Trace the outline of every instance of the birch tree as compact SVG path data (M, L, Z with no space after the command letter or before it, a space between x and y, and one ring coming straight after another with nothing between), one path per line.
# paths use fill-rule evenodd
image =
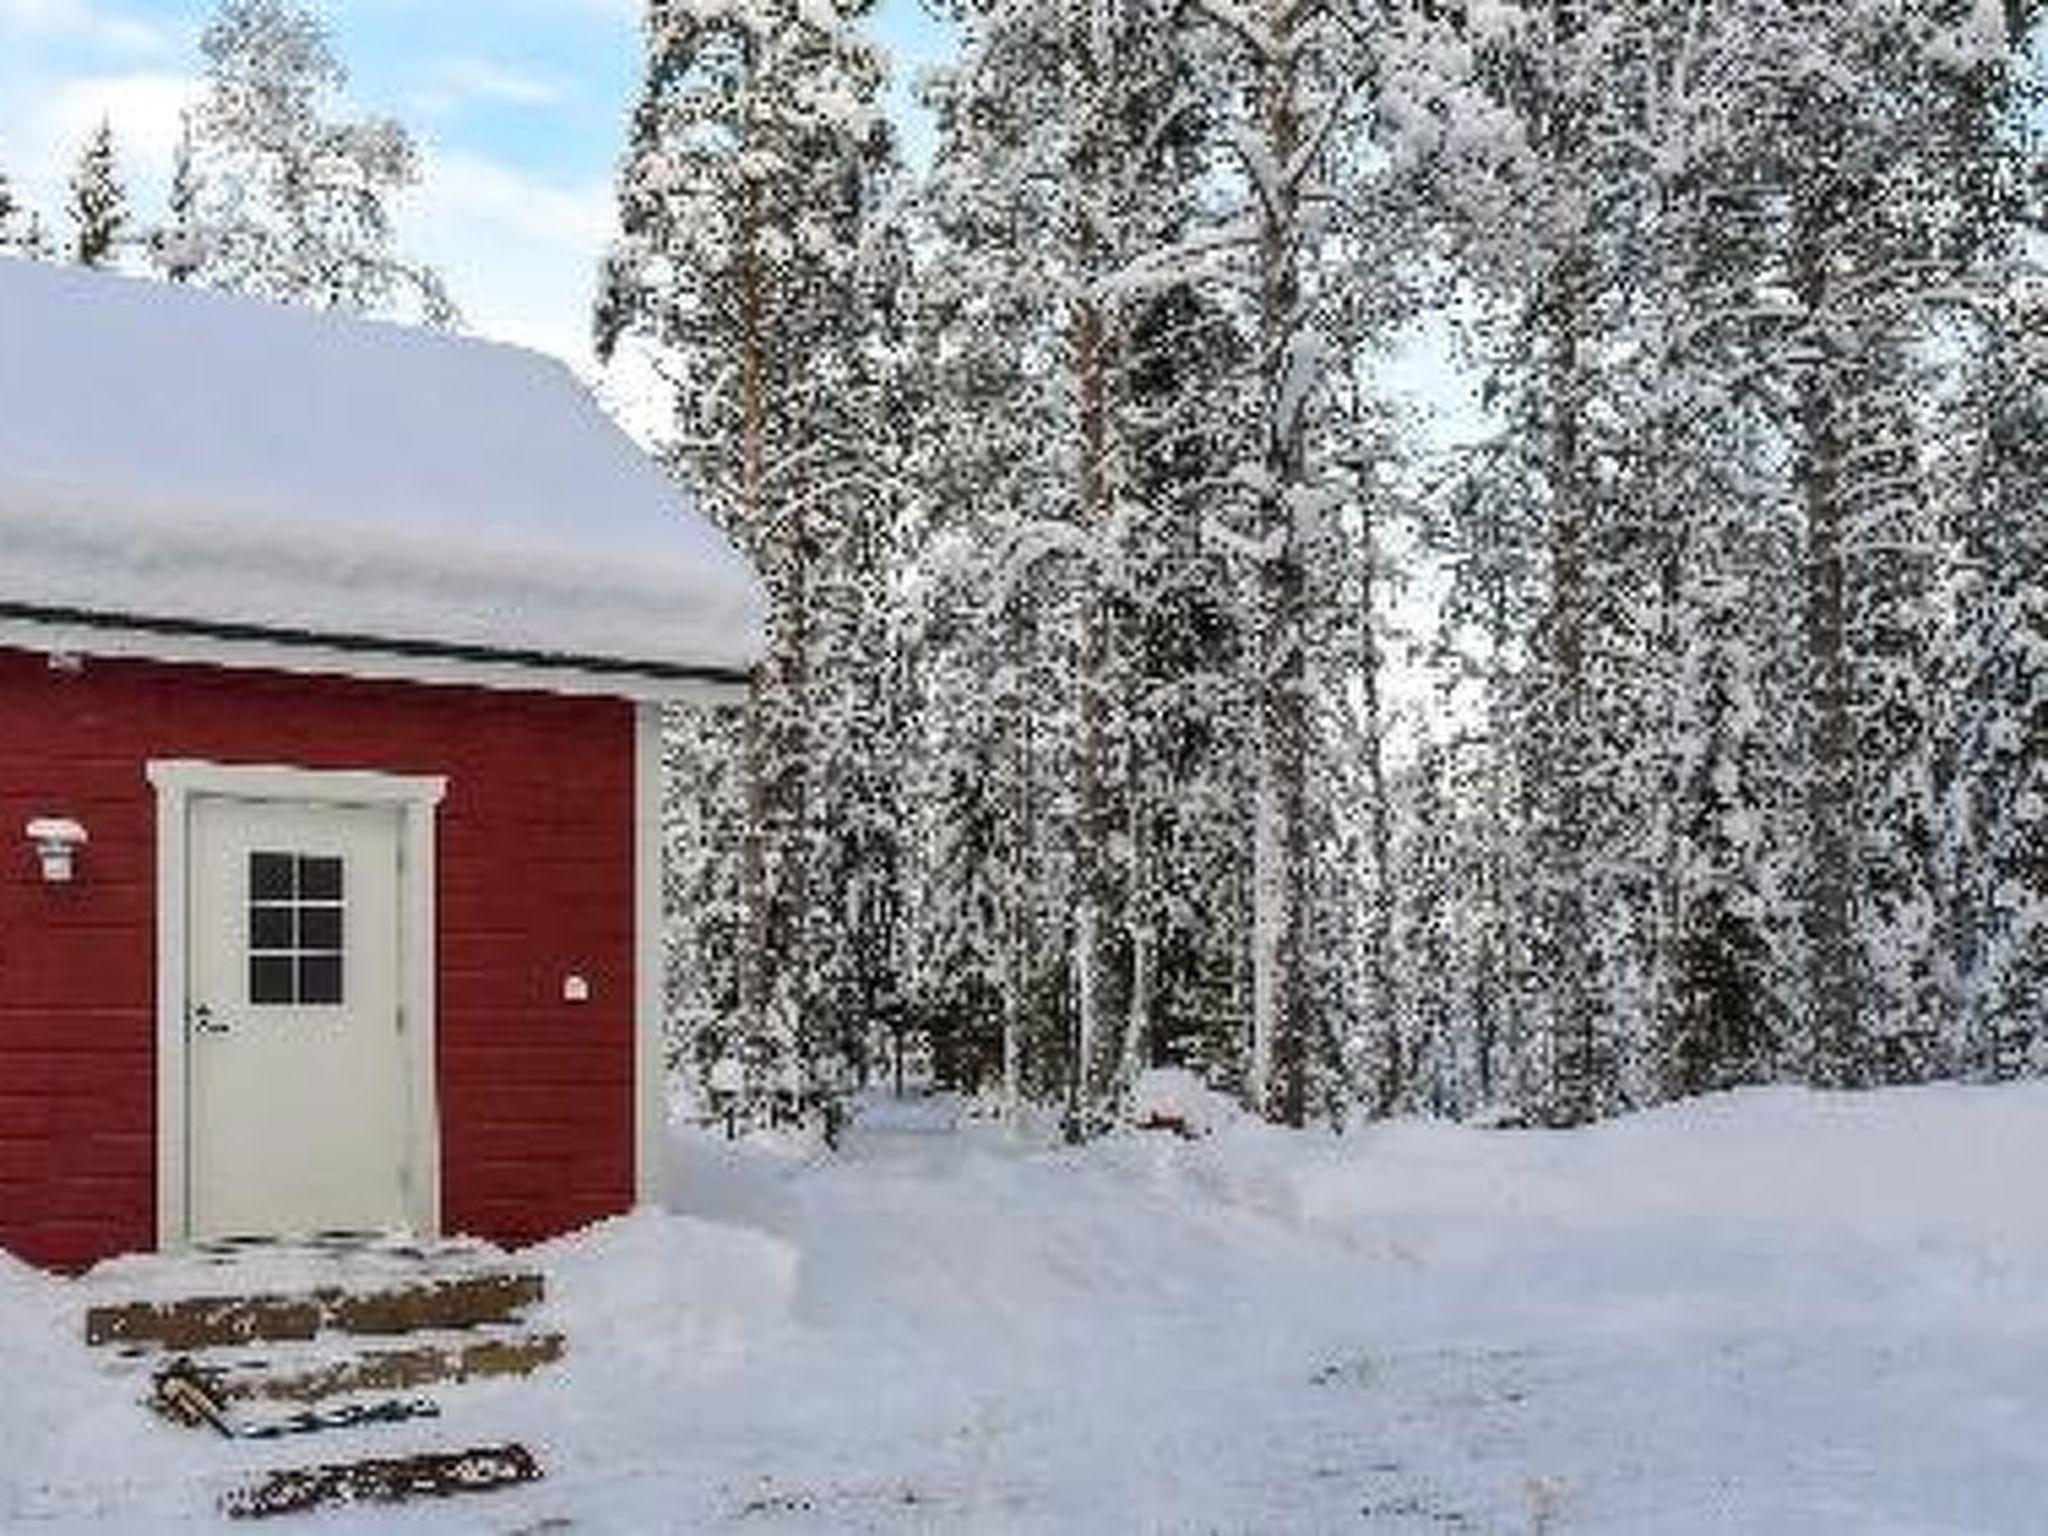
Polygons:
M203 241L186 252L201 257L193 272L205 283L325 308L398 314L434 324L452 324L456 312L437 273L398 251L392 203L418 178L418 152L408 132L393 118L332 115L348 74L325 28L309 10L288 0L223 0L201 39L206 87L191 122Z

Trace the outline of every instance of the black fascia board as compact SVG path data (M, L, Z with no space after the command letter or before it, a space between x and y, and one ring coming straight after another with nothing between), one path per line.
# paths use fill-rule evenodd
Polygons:
M576 672L594 676L718 684L745 684L751 675L747 670L658 662L639 662L610 657L332 632L228 621L206 621L0 601L0 618L47 625L119 630L176 638L265 643L301 648L321 648L345 653L529 667L539 670Z

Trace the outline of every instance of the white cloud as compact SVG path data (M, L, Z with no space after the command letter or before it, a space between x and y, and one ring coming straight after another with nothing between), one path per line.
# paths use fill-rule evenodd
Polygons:
M563 99L565 92L559 83L516 68L485 59L463 58L446 61L434 70L427 85L413 95L416 107L430 115L443 115L474 103L535 107L551 105Z
M169 72L135 72L126 74L73 77L29 98L8 101L0 111L0 143L27 201L55 219L64 205L66 182L86 138L104 117L113 128L119 171L130 192L130 209L140 218L149 218L168 180L182 109L195 98L199 87L193 78ZM15 118L5 108L26 107L25 115Z
M473 331L552 353L589 372L589 319L598 262L615 220L609 168L549 178L473 149L437 144L432 133L422 136L421 184L398 204L400 249L440 270ZM202 92L198 78L163 67L122 68L120 56L79 52L87 39L139 48L157 39L145 25L124 23L119 9L100 0L0 0L0 164L24 202L42 212L53 238L64 238L68 179L86 137L103 116L110 120L133 215L142 224L160 218L182 110ZM543 105L567 93L549 82L545 62L528 72L481 63L454 63L438 83L502 102ZM188 51L181 46L167 62L183 63Z
M547 351L589 371L589 315L599 258L614 223L613 191L606 176L567 182L550 181L481 155L437 148L423 145L421 182L400 203L400 249L436 267L450 286L468 326L479 334ZM154 220L162 207L182 109L201 92L198 80L167 71L62 78L32 91L0 89L0 166L10 173L24 202L43 211L53 236L62 239L68 177L86 136L104 115L113 125L120 167L137 221Z
M121 13L116 8L89 0L0 0L0 31L13 31L38 36L64 38L115 51L144 54L161 52L173 44L172 36L162 28Z
M201 88L196 78L171 72L142 72L118 75L81 77L64 82L42 104L34 120L49 147L77 146L103 118L110 122L124 160L148 174L167 175L180 127L180 113L198 98Z
M531 176L497 161L467 153L428 150L421 185L408 198L401 220L401 241L406 252L435 266L449 284L468 326L480 334L549 352L582 369L589 368L589 316L599 258L613 225L613 193L607 179L562 185Z
M549 182L488 158L460 151L431 151L423 180L422 197L433 204L437 214L517 233L532 242L593 252L609 234L613 211L613 191L607 179L567 185Z

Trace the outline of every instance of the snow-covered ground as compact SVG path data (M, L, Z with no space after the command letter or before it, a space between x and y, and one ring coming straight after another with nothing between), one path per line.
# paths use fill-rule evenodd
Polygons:
M1337 1138L1234 1123L1195 1143L1153 1133L1067 1151L954 1120L946 1104L876 1104L836 1158L676 1134L673 1215L642 1214L539 1250L573 1354L566 1368L523 1385L470 1390L450 1439L525 1438L549 1469L534 1488L401 1511L339 1512L296 1522L314 1531L664 1532L2038 1532L2048 1516L2048 1085L1834 1096L1763 1090L1686 1104L1579 1133L1492 1132L1401 1122ZM314 1461L343 1448L315 1441L248 1452L155 1424L76 1342L80 1306L113 1280L58 1281L0 1262L0 1529L160 1531L204 1523L234 1467ZM416 1425L355 1435L346 1453L419 1444Z

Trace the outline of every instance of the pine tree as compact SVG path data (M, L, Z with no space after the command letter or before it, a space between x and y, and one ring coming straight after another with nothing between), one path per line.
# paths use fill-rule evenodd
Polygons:
M32 260L49 260L53 254L40 213L20 202L4 172L0 172L0 253L9 253Z
M11 181L4 171L0 171L0 251L14 248L19 239L26 212L16 198Z
M1541 28L1485 11L1446 10L1395 74L1388 119L1461 250L1502 428L1456 518L1456 622L1480 619L1503 571L1517 572L1492 691L1508 705L1490 751L1515 754L1509 810L1540 843L1548 895L1513 922L1536 937L1553 1077L1548 1113L1569 1121L1655 1096L1805 1069L1841 1082L1948 1071L1945 891L1962 865L1944 807L1954 751L1942 684L1951 585L1928 426L1953 388L1954 297L2014 226L2010 38L1983 12L1930 11L1908 28L1847 14L1747 0L1710 18L1655 4L1551 7ZM1502 513L1514 501L1545 508L1546 532Z
M1416 1111L1570 1123L1672 1096L1802 1075L1842 1083L2042 1070L2043 891L2042 322L2027 251L2029 112L2017 44L2032 14L1909 4L1910 21L1762 0L1689 10L1656 0L1547 0L1527 7L974 3L961 6L962 58L933 88L940 153L906 220L874 214L882 175L851 133L801 137L815 102L866 97L813 83L802 16L769 8L660 7L649 84L621 191L626 233L607 271L600 334L644 347L677 386L676 460L764 565L777 598L777 637L751 725L677 732L678 764L725 809L681 836L678 941L708 954L676 991L698 1050L725 1049L735 1020L806 1055L928 1034L948 1079L1060 1110L1077 1133L1106 1123L1122 1086L1151 1062L1192 1064L1277 1119ZM1442 294L1487 381L1490 433L1416 470L1375 386L1376 354L1427 292ZM1445 575L1441 706L1396 729L1386 617L1412 561L1401 528L1414 509ZM806 244L799 208L843 235Z
M647 68L620 180L620 235L605 264L594 327L602 357L632 340L673 385L672 459L763 573L772 604L768 656L756 674L747 717L738 1012L741 1032L786 1063L814 1062L829 1050L830 1010L819 1007L820 958L832 947L822 768L834 746L820 726L828 694L818 666L835 633L833 558L862 546L862 534L890 499L873 488L894 471L876 462L875 415L886 387L865 358L874 310L862 281L876 199L892 150L874 115L882 66L855 28L865 6L779 3L715 10L656 0L646 14Z
M1640 34L1601 25L1587 0L1551 0L1512 25L1504 17L1453 12L1413 38L1388 95L1397 152L1418 162L1431 211L1466 245L1465 274L1485 303L1476 313L1502 428L1499 451L1475 462L1501 485L1471 490L1463 504L1485 518L1474 534L1515 539L1515 548L1484 551L1468 571L1491 582L1510 561L1521 575L1513 601L1519 632L1502 638L1522 659L1512 678L1512 725L1489 749L1514 755L1534 866L1526 924L1548 1065L1543 1113L1555 1123L1577 1124L1610 1107L1618 1090L1614 995L1635 928L1600 888L1609 818L1621 810L1611 783L1628 771L1604 751L1628 658L1609 646L1629 631L1606 620L1621 605L1627 551L1604 480L1613 452L1607 391L1627 334L1617 277L1636 228L1617 157L1636 135L1622 78ZM1501 498L1529 501L1541 519L1500 517ZM1477 124L1471 133L1444 127L1464 118Z
M1991 193L2002 178L2001 82L2016 66L2006 16L1977 9L1955 19L1934 10L1911 31L1856 14L1807 17L1809 43L1847 62L1847 70L1782 79L1771 103L1779 137L1766 171L1787 190L1785 272L1797 309L1784 345L1798 404L1788 425L1798 449L1794 480L1805 539L1809 756L1807 882L1812 1072L1822 1082L1849 1083L1922 1075L1931 1068L1905 993L1915 986L1880 974L1898 940L1885 907L1929 904L1922 892L1877 889L1871 881L1925 883L1865 833L1902 806L1871 804L1862 786L1894 787L1927 733L1912 703L1906 719L1891 718L1878 681L1896 671L1899 647L1921 675L1906 691L1923 698L1933 689L1925 578L1933 568L1915 420L1929 394L1926 370L1908 365L1934 323L1933 300L1997 239L2009 195L1958 199L1955 188ZM1930 832L1915 809L1923 847Z
M88 138L72 177L70 213L74 229L71 258L79 265L99 268L109 263L128 220L126 193L118 180L112 131L109 121L103 118Z
M2021 261L1995 271L1962 405L1963 430L1945 466L1945 488L1958 522L1953 598L1955 621L1945 692L1955 705L1941 821L1951 869L1943 934L1954 1001L1951 1055L1960 1074L1999 1081L2048 1068L2048 814L2048 529L2040 512L2048 478L2048 313L2041 276Z
M1365 13L1342 3L1301 5L1277 2L1257 7L1200 6L1214 39L1211 59L1230 107L1217 125L1222 157L1243 199L1232 211L1243 233L1241 274L1255 338L1233 517L1252 575L1247 666L1253 703L1253 788L1247 828L1252 867L1251 979L1253 1096L1271 1119L1299 1125L1318 1104L1337 1113L1352 1095L1343 1016L1358 1004L1357 986L1326 974L1317 952L1342 952L1341 972L1353 969L1355 919L1325 850L1349 845L1346 830L1319 819L1314 797L1330 783L1332 705L1355 680L1359 651L1335 638L1372 622L1369 603L1345 601L1359 563L1336 509L1356 499L1372 429L1364 420L1339 421L1336 381L1351 364L1341 349L1359 338L1345 316L1351 286L1385 281L1380 269L1337 261L1338 240L1385 212L1365 190L1375 157L1358 150L1375 99ZM1350 614L1352 628L1330 622L1338 611ZM1341 933L1328 928L1332 912L1341 913Z
M949 1011L998 1034L1005 1111L1066 1094L1074 1080L1063 893L1052 848L1058 776L1045 700L1060 697L1049 638L1054 580L1046 510L1072 484L1059 465L1065 441L1056 373L1036 362L1057 344L1048 298L1058 290L1064 245L1048 236L1044 202L1058 184L1046 135L1021 132L1013 108L1035 123L1047 120L1035 91L1058 73L1039 67L1011 76L1012 47L1028 34L966 26L958 65L929 87L940 130L937 157L920 197L914 308L920 412L909 465L915 492L912 535L924 595L908 615L908 641L925 660L914 705L917 748L909 986L924 1019Z
M1181 689L1155 628L1205 587L1208 609L1230 611L1229 577L1202 548L1198 479L1219 481L1233 462L1237 427L1223 407L1242 370L1227 310L1189 283L1205 133L1205 91L1189 35L1166 6L1132 0L1110 6L976 6L966 10L961 64L940 87L941 153L926 199L939 253L921 272L930 342L949 385L934 401L948 455L933 455L929 502L943 527L978 544L973 560L1002 594L974 648L1004 700L1002 765L1009 792L999 845L1037 872L1039 885L1004 906L1016 986L1004 1032L1014 1080L1058 1081L1075 1134L1106 1123L1130 1078L1164 1048L1189 952L1171 932L1186 901L1173 833L1173 743L1153 700ZM1024 431L991 439L991 397L994 415ZM1225 1076L1234 1078L1233 1049L1215 1053ZM1036 700L1018 679L1048 679Z

